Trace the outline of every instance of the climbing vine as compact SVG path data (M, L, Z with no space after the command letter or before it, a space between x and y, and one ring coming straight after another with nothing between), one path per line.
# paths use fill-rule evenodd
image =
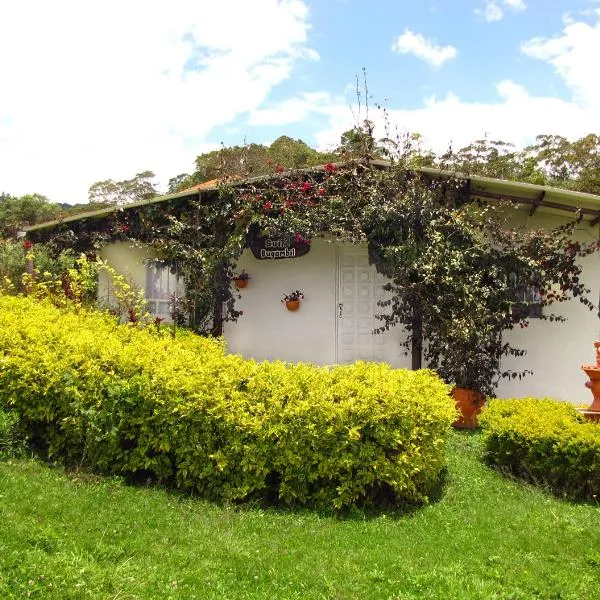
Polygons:
M199 333L221 335L223 322L240 318L236 305L237 293L231 282L240 255L256 236L290 236L305 244L318 237L368 244L370 260L388 279L390 298L382 304L378 332L400 324L406 331L405 348L413 355L413 367L420 368L422 356L450 382L491 394L499 376L520 376L527 371L501 372L500 358L507 355L522 356L524 352L506 343L503 333L515 327L528 327L531 303L545 307L577 296L586 307L593 308L581 276L580 259L598 248L596 242L574 242L577 219L553 231L526 229L512 225L513 204L472 202L468 181L460 177L430 177L414 168L416 155L406 139L394 146L386 145L387 163L371 160L372 155L306 170L287 170L277 166L272 176L250 179L223 179L217 188L134 207L124 207L100 219L88 218L33 233L32 238L48 241L58 249L69 246L92 255L106 243L121 240L150 246L184 279L186 294L176 302L187 325ZM537 298L528 301L521 292L535 288ZM561 320L543 310L543 319Z

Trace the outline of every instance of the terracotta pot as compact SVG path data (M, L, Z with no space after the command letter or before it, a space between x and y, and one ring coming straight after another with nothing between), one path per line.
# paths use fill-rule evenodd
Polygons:
M233 280L237 288L242 289L242 288L246 288L248 284L248 279L244 279L234 278L234 280Z
M287 300L286 303L287 310L294 311L298 310L298 309L300 305L300 300Z
M456 406L460 412L459 418L453 424L454 427L472 429L478 427L477 416L481 411L483 404L483 397L481 393L467 388L454 388L451 393L452 396L456 402Z

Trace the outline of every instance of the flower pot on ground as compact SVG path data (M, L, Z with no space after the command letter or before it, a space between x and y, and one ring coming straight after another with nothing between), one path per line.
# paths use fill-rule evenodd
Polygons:
M459 416L453 425L459 428L474 428L478 426L477 417L484 405L486 396L493 396L497 382L503 374L500 368L500 358L503 354L502 332L497 328L487 326L485 320L480 321L471 315L458 315L450 321L450 326L442 327L431 336L432 340L426 350L429 367L435 370L445 381L453 386L451 394L455 401Z
M287 309L291 311L295 311L299 309L300 303L300 299L304 299L304 294L299 290L295 290L284 295L281 301L285 304Z
M484 403L484 396L479 392L468 388L456 387L452 390L451 394L456 402L456 406L460 413L458 418L452 425L457 428L473 429L478 426L477 417L481 411Z
M246 272L244 269L241 273L233 276L233 280L235 284L238 289L242 289L247 287L250 277Z

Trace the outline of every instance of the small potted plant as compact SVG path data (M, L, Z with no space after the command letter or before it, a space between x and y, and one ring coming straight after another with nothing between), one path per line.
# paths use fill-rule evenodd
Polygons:
M233 280L235 284L238 289L246 288L248 284L250 277L246 271L242 269L242 272L233 276Z
M302 291L298 290L295 290L284 295L284 296L281 302L286 304L286 308L291 311L296 311L299 307L300 303L300 299L304 299L304 295Z

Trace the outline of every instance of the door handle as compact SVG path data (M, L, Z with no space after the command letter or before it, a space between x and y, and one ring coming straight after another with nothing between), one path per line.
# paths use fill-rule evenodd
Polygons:
M341 319L343 315L343 303L339 303L338 305L339 313L339 318Z

